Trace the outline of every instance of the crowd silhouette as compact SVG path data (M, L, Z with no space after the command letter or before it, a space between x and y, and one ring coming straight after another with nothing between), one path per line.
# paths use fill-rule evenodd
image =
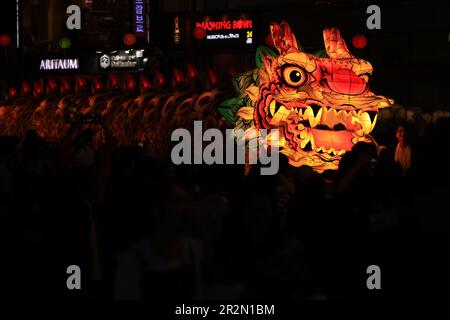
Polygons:
M246 175L243 165L172 165L169 159L149 156L140 146L116 146L105 128L105 143L94 146L92 129L80 127L59 143L43 141L34 130L27 131L23 139L13 136L2 136L0 140L1 252L2 293L9 297L97 299L296 299L333 299L371 297L431 296L444 294L449 284L446 240L450 229L449 156L449 118L441 118L423 128L412 122L380 122L377 140L385 149L361 142L343 156L338 171L328 170L320 174L305 166L298 168L290 166L282 155L279 174L263 177L255 164ZM366 286L366 268L376 264L382 269L382 291L369 291ZM411 151L407 169L397 160L395 149L399 142L398 125L406 137ZM82 271L82 290L68 290L66 286L68 265L79 265Z

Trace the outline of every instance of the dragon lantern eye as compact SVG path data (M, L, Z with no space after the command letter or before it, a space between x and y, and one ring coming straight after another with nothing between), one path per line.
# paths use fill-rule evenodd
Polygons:
M301 68L297 66L287 65L289 66L284 67L282 72L284 80L285 80L286 84L293 87L298 87L305 83L306 79L306 76L305 71Z

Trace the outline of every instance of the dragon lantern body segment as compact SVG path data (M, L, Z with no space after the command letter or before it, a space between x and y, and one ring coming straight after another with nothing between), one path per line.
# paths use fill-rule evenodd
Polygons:
M279 129L281 139L276 144L281 147L281 152L287 155L291 164L295 166L307 165L319 172L328 169L336 169L343 154L351 149L354 144L360 141L374 141L370 134L376 124L378 109L391 106L393 101L370 91L368 81L373 69L370 63L364 60L355 58L349 51L338 30L334 28L323 30L324 43L328 57L322 58L303 52L288 24L284 22L277 24L270 25L274 45L278 53L267 50L259 52L260 63L257 69L246 74L239 75L235 80L235 86L245 104L235 110L236 129Z

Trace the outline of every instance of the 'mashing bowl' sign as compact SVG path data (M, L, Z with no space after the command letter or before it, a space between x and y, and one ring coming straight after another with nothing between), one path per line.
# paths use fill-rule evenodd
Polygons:
M217 43L223 43L228 45L232 43L249 45L253 44L254 34L254 20L244 15L237 16L225 16L220 16L222 17L214 16L206 16L195 19L194 28L202 28L206 33L205 41L209 44Z

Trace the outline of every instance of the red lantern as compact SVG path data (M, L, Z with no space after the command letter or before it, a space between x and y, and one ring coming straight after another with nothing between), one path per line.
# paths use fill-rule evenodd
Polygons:
M158 70L156 70L154 76L154 84L158 86L163 86L166 82L166 80L163 74Z
M214 87L216 86L218 81L217 76L212 69L207 69L207 73L209 82L212 87Z
M367 38L363 35L357 35L353 37L352 42L352 43L355 48L362 49L367 46Z
M204 40L202 39L206 38L206 30L200 27L198 27L194 29L193 34L194 38L198 40Z
M173 85L176 86L182 84L184 82L184 78L182 72L178 69L177 68L173 68L172 71L172 75Z
M11 37L8 35L1 35L0 38L0 45L4 47L6 47L10 45L11 43Z
M30 86L27 81L22 81L21 95L24 96L29 95L31 91Z
M197 70L194 65L189 63L187 66L187 75L190 81L194 80L198 78L198 74Z
M271 33L268 33L265 39L265 43L270 47L274 47L273 37L272 37Z
M147 76L143 74L140 74L139 77L139 81L140 85L141 93L146 91L150 89L151 89L152 85Z
M64 94L65 93L70 92L71 88L71 86L69 82L66 78L62 78L61 80L60 93Z
M9 97L12 98L16 97L17 95L18 94L16 89L14 88L10 88L9 91Z
M36 97L42 94L43 94L42 81L42 80L40 81L35 81L33 84L33 93L34 97Z
M134 91L136 88L136 82L134 76L129 74L127 74L125 75L126 81L126 90L130 91Z
M136 42L136 38L134 34L128 33L126 34L125 35L123 39L124 44L128 46L133 46Z
M93 0L84 0L84 7L89 8L91 8L93 4Z

